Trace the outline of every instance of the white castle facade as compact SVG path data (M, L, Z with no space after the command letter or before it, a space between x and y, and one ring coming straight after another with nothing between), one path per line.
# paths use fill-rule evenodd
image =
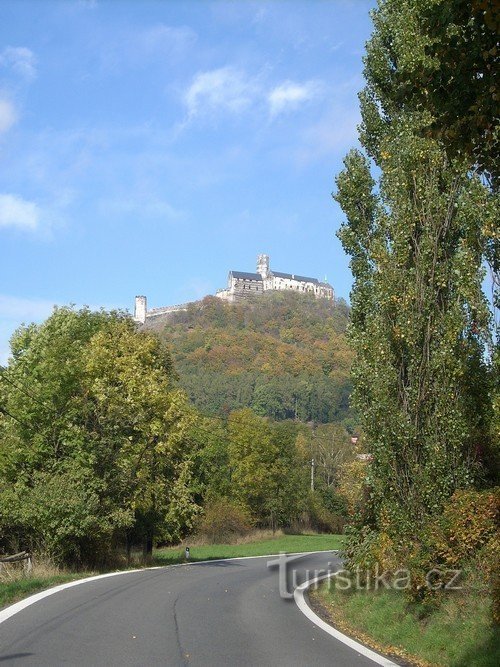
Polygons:
M233 302L263 293L270 290L292 290L304 293L311 293L319 298L334 299L334 291L332 286L326 282L321 282L317 279L298 275L279 272L271 270L269 256L261 253L257 259L257 273L251 273L236 271L230 271L228 277L228 284L226 288L217 291L216 296L226 301Z
M334 301L334 288L327 282L322 282L315 278L279 272L271 270L269 256L261 253L257 259L257 273L234 271L229 271L227 287L216 292L216 297L231 303L258 296L267 291L294 291L300 293L310 293L319 298L323 298ZM157 318L181 311L186 311L189 303L147 310L147 296L135 296L134 320L139 323L152 322Z

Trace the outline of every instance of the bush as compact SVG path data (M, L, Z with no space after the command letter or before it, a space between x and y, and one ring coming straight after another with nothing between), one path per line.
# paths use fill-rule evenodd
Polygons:
M308 497L307 502L307 509L303 514L297 527L300 529L311 529L320 532L336 534L342 534L347 521L344 504L341 499L337 497L326 500L323 495L317 492L311 492Z
M31 486L20 484L0 490L0 534L2 545L6 550L28 550L51 561L57 565L95 566L105 563L110 557L112 541L115 532L131 524L132 516L128 512L105 507L100 498L100 483L93 478L89 472L82 469L69 470L63 466L50 472L36 472Z
M447 501L440 516L423 519L418 526L402 527L399 533L395 531L388 516L382 512L376 526L356 525L348 530L344 552L346 567L351 570L374 571L375 567L382 571L394 572L401 568L409 570L411 585L405 592L410 601L417 602L425 608L431 610L438 600L440 587L432 591L427 584L427 574L435 568L442 570L462 570L463 579L469 590L474 589L483 593L490 590L493 598L493 614L496 620L500 617L500 544L498 534L499 494L497 490L477 491L468 489L456 491ZM447 582L437 580L432 583L443 585Z
M248 512L235 502L225 498L217 498L208 502L204 510L203 514L199 519L195 528L196 535L205 539L211 544L226 542L249 533L253 527L252 520Z
M496 534L499 517L500 489L479 492L472 490L456 491L445 506L440 522L440 541L439 550L441 559L450 567L461 565L489 542Z

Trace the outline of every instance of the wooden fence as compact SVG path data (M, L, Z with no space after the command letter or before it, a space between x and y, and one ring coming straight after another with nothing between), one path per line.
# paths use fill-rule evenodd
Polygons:
M25 561L24 568L26 572L31 572L32 568L32 557L31 552L23 551L16 554L8 556L0 556L0 571L2 570L5 564L10 564Z

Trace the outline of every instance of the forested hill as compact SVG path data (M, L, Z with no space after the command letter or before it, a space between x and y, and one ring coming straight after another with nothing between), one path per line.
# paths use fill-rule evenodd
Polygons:
M335 304L306 295L282 292L270 292L250 301L230 305L212 296L191 304L188 311L175 313L146 325L148 329L154 329L170 346L181 383L198 409L207 414L226 414L235 409L249 406L257 413L277 420L294 418L322 423L341 422L349 429L355 424L347 402L350 391L349 370L352 356L347 344L345 334L349 310L347 304L341 300Z

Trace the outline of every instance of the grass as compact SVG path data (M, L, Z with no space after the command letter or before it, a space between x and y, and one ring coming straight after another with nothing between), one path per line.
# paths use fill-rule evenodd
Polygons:
M447 593L437 610L423 618L419 617L419 610L408 605L402 592L391 590L343 592L325 584L317 591L311 593L311 600L320 602L333 624L375 649L411 660L416 664L446 667L497 667L500 663L500 635L498 626L492 625L489 599L474 592L467 595L463 592L455 594Z
M190 545L188 540L182 547L171 547L155 550L154 555L154 562L159 565L166 565L184 561L184 552L185 546L190 546L190 560L196 561L249 556L258 556L270 554L276 554L282 551L287 553L329 550L339 549L342 543L342 535L326 535L322 534L312 535L285 535L281 534L273 538L258 539L254 541L234 544L211 544Z
M341 546L342 536L334 535L289 535L277 534L274 538L264 531L250 536L235 544L225 544L205 545L195 543L189 544L191 551L191 560L196 561L245 556L254 556L279 553L280 551L293 552L300 552L336 549ZM96 573L63 571L43 562L37 562L35 558L33 570L30 574L24 574L22 568L5 568L0 579L0 609L28 596L56 585L86 577ZM185 545L181 546L156 549L151 565L169 565L185 562L184 553ZM123 568L141 566L137 562Z
M90 573L64 573L47 576L32 576L26 575L25 577L15 580L6 582L0 581L0 609L6 606L14 603L28 596L57 585L89 576Z

